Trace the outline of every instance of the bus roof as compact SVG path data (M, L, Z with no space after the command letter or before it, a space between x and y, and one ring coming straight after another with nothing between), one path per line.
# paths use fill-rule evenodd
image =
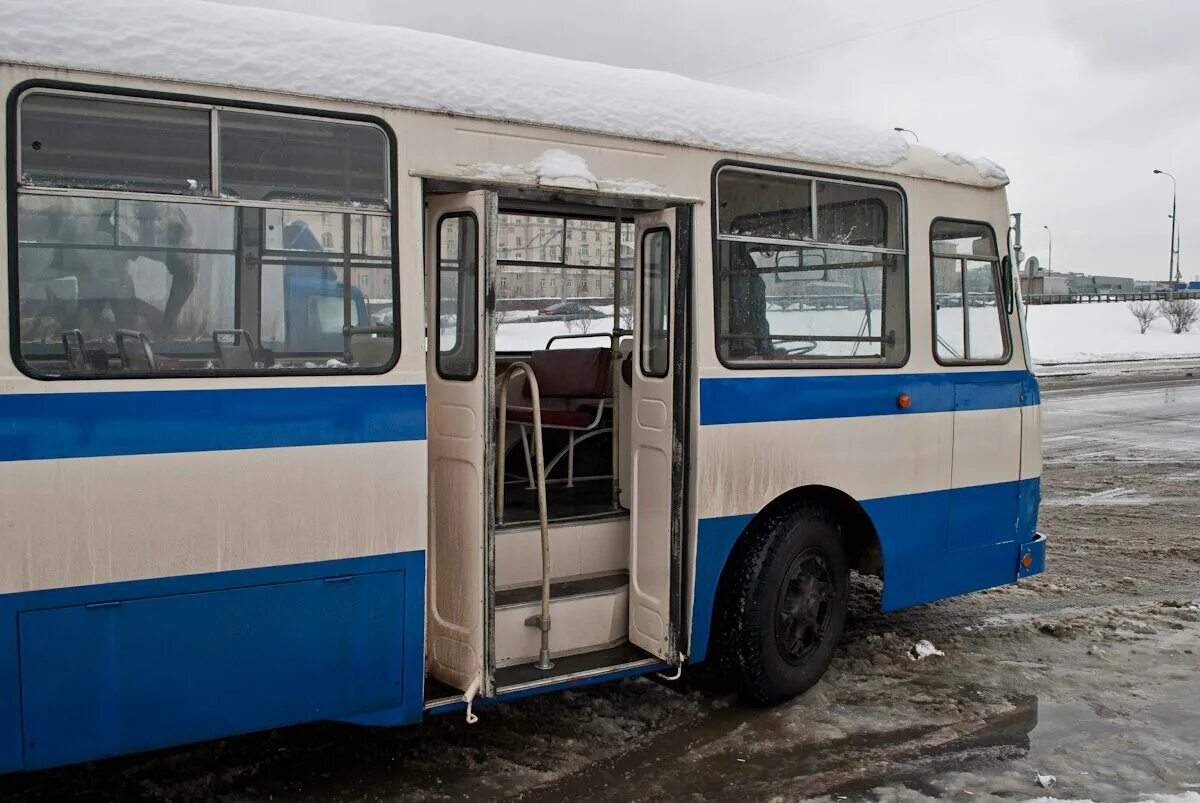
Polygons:
M816 114L794 101L656 71L630 69L540 55L403 28L343 22L280 11L180 0L0 0L6 25L0 26L0 61L243 88L547 126L653 141L929 178L982 187L1006 185L1006 172L993 162L911 145L897 132Z

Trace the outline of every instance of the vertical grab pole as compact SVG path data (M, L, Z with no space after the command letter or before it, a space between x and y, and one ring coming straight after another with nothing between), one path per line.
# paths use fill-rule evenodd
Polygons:
M550 587L551 583L550 554L540 402L540 392L536 377L530 366L523 362L514 362L505 371L500 380L498 453L502 455L507 422L507 399L510 377L519 372L525 373L532 397L535 470L541 543L542 568L541 599L540 615L528 618L524 624L540 629L539 659L535 666L541 670L549 670L555 665L550 660L549 637L551 628L550 609ZM502 523L505 500L505 487L503 466L497 466L496 521Z
M613 334L611 339L610 378L613 414L612 437L612 505L614 511L620 508L620 458L619 449L620 427L620 371L616 370L620 353L621 321L620 315L622 288L621 239L623 211L617 208L615 215L614 262L615 271L614 286L614 311Z

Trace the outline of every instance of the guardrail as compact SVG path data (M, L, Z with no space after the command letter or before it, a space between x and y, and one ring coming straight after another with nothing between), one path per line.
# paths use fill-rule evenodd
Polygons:
M1033 294L1023 295L1023 299L1027 305L1095 303L1117 303L1141 301L1156 301L1172 299L1200 299L1200 290L1178 290L1169 295L1167 290L1145 292L1108 292L1053 294Z

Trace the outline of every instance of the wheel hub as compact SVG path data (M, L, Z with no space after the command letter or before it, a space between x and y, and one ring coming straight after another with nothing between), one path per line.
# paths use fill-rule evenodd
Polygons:
M815 549L809 549L794 558L785 575L776 608L776 642L781 655L789 664L799 664L812 655L823 642L828 632L835 590L828 559Z

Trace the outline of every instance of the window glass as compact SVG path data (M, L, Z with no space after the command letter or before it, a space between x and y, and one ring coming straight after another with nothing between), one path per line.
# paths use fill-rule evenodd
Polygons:
M158 369L209 368L214 356L212 332L236 327L236 221L237 209L152 201L21 195L18 200L18 299L21 355L31 366L52 374L69 369L99 373L145 369L137 355L144 351L139 333L154 352Z
M763 361L832 360L895 361L898 336L894 321L904 319L903 257L898 255L824 248L784 249L763 248L750 243L722 243L720 299L724 317L721 336L721 354L728 360Z
M812 240L812 180L796 176L725 168L718 173L718 218L719 234L784 240Z
M558 264L583 267L613 267L616 240L614 220L552 217L507 213L499 215L499 251L501 260ZM627 268L632 266L634 229L632 223L622 223L620 265Z
M210 112L204 108L161 105L35 92L23 96L20 103L21 184L33 186L46 185L193 195L207 194L211 188L210 137Z
M388 202L387 143L383 132L372 126L280 115L222 111L218 115L221 194L245 200L290 200L386 207Z
M478 315L477 298L478 276L477 242L477 223L474 215L463 213L443 217L439 223L438 234L438 253L437 292L439 300L439 320L437 328L437 362L439 375L451 379L471 379L476 375L478 343L477 331Z
M724 362L751 366L773 363L783 365L900 365L907 359L907 275L902 196L891 188L817 180L815 209L811 204L814 187L811 179L726 169L718 174L717 296L718 354ZM815 210L819 243L781 245L778 240L812 240L811 218Z
M613 327L616 272L610 269L588 269L534 265L501 265L497 277L495 318L497 330L496 351L529 351L546 348L550 338L566 334L584 342L580 346L604 345ZM633 270L622 270L621 276L620 328L632 330Z
M640 362L642 375L652 377L666 377L670 368L670 337L669 333L671 270L671 236L667 229L657 229L644 233L642 245L641 341Z
M1003 360L1008 351L1007 327L999 279L1000 261L997 255L997 244L991 228L983 224L938 219L931 227L931 259L933 267L935 318L935 352L939 360L945 362L991 362Z
M903 249L903 219L900 194L893 189L836 182L817 181L817 231L815 239L821 243L882 248Z
M16 202L18 337L23 366L36 376L166 375L172 372L353 370L378 368L392 361L395 349L395 292L389 216L370 209L388 205L387 148L382 132L370 126L278 115L221 112L229 137L210 130L213 107L199 104L161 104L33 91L20 101L23 181ZM269 209L212 199L210 155L219 136L234 194L244 197L302 199L319 207L315 210ZM118 198L96 198L90 187L121 191ZM166 202L144 193L196 194Z
M501 258L518 261L537 261L560 262L562 257L564 219L529 215L501 214L499 218L499 241L502 251Z

